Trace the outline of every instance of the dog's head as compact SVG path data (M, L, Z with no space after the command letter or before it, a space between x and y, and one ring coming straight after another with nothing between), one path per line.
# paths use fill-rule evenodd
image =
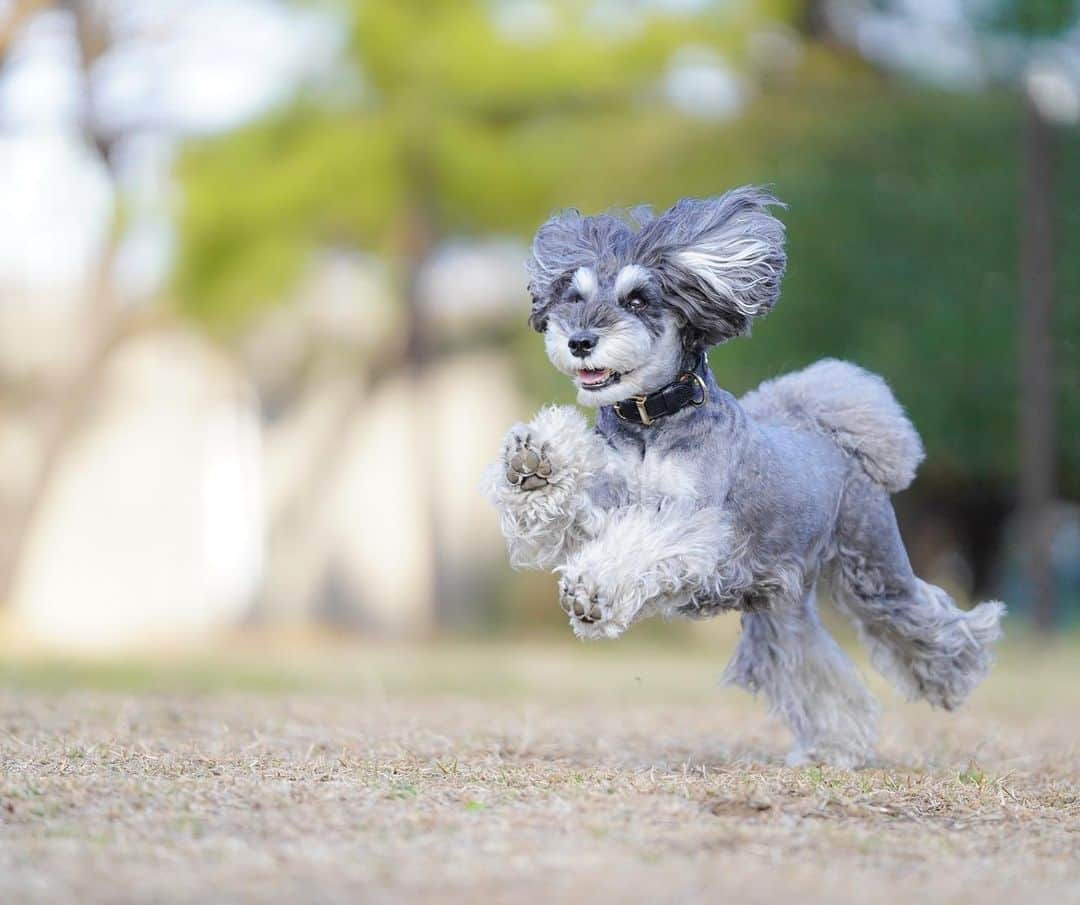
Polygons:
M630 396L652 392L673 380L687 358L728 339L748 333L753 319L768 312L776 301L786 264L783 225L767 211L779 202L767 191L745 186L710 200L682 200L657 217L635 210L628 219L611 215L584 217L574 210L554 216L537 231L528 267L533 304L529 323L545 336L547 355L556 368L574 380L580 403L600 407Z

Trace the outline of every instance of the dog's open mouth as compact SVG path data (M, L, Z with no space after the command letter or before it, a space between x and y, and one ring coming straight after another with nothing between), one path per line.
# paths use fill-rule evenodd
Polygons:
M619 381L621 375L617 372L604 368L606 369L579 369L577 373L578 381L583 389L592 390L597 390Z

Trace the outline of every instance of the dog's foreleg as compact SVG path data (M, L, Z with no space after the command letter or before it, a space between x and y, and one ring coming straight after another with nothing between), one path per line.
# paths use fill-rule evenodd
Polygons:
M711 508L696 511L676 506L632 505L605 514L601 530L560 568L560 602L578 636L589 639L617 637L635 621L653 614L671 615L714 586L719 554L730 542L721 511Z
M605 475L607 449L601 438L588 427L583 416L573 407L546 407L530 423L515 425L506 435L500 457L487 469L484 482L486 494L498 510L501 530L506 540L510 562L516 568L548 569L562 563L596 533L602 520L602 508L595 498L608 480Z

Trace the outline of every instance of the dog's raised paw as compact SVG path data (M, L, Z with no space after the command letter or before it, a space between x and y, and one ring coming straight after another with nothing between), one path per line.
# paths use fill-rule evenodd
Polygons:
M513 436L506 454L506 467L505 476L508 483L524 491L533 491L547 487L552 473L552 466L543 446L538 447L534 445L529 434Z
M629 621L620 618L615 600L610 596L610 592L583 576L564 573L559 583L559 597L560 607L569 618L574 633L583 639L592 640L617 638L628 627Z
M589 587L583 580L564 577L559 581L559 592L560 606L567 615L587 625L594 624L602 620L604 615L602 601L600 593L596 588Z

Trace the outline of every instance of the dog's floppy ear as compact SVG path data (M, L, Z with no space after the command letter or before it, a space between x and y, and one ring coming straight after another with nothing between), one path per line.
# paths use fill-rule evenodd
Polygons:
M637 237L637 254L642 263L654 270L662 283L665 300L683 315L692 333L693 345L710 346L749 332L752 319L768 312L775 304L786 265L783 224L769 213L769 206L781 204L770 192L751 185L733 190L714 200L683 200L642 227Z
M600 262L609 259L627 246L631 233L630 227L624 219L608 214L585 217L573 208L553 216L539 228L533 240L531 254L526 266L530 278L528 287L533 301L529 324L540 333L546 329L547 311L551 304L561 296L580 267L597 268Z
M585 218L575 209L568 209L553 216L539 228L533 240L530 257L526 265L529 278L528 290L532 298L532 307L528 321L535 330L542 332L546 329L546 313L549 306L562 292L579 266L583 266L591 260L582 240L582 231Z

